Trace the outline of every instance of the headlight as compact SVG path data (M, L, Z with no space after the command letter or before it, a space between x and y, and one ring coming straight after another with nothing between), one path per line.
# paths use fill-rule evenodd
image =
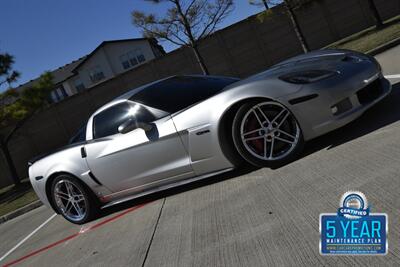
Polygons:
M307 71L292 72L294 73L286 74L285 75L278 77L282 80L291 83L300 84L304 84L317 82L321 80L326 79L333 76L338 74L339 72L335 71L323 70L305 70Z

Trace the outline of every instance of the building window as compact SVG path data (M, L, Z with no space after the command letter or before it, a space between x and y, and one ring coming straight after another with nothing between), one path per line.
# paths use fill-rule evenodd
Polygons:
M139 62L143 62L145 61L145 57L141 49L136 49L135 51L137 58Z
M90 80L94 83L98 82L104 79L105 77L104 73L103 72L100 67L101 66L97 66L93 68L89 71Z
M53 102L58 102L62 100L68 96L68 95L65 90L63 86L60 87L56 89L51 92L51 97Z
M130 52L128 53L129 61L132 67L138 64L138 61L134 52Z
M75 87L77 91L77 92L81 92L85 90L85 87L83 83L80 79L76 79L74 82Z
M141 49L136 49L135 51L131 51L120 56L120 59L123 69L128 69L140 63L145 62L145 57Z
M120 56L120 60L123 67L123 69L129 69L131 67L130 64L127 54L123 54L125 55Z

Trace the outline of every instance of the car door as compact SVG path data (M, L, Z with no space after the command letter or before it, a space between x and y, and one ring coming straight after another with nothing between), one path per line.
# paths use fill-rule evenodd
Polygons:
M144 189L148 186L157 185L158 182L175 180L193 176L193 172L188 155L169 115L159 119L147 107L130 101L126 101L110 107L94 116L92 120L93 140L89 141L85 146L87 162L91 171L99 181L111 190L115 192L133 188ZM133 120L139 125L146 125L151 127L136 128L124 134L118 132L118 127L128 120Z

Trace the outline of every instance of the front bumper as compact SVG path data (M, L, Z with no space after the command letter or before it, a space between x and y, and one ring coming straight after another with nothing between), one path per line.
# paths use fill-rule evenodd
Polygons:
M45 187L46 187L44 178L43 180L38 181L31 175L30 168L29 171L29 178L33 189L40 200L44 205L51 208L51 204L50 204L48 199L46 195L46 191Z
M382 77L381 77L374 80L374 81L357 91L353 94L348 96L344 101L348 100L351 105L348 109L337 115L335 115L325 122L314 126L313 130L316 135L315 137L321 135L345 125L362 115L365 111L377 103L390 94L391 90L391 85L389 81Z
M354 79L336 84L332 87L327 89L313 90L306 90L310 92L318 93L318 97L308 101L299 104L293 105L288 104L288 106L296 116L303 131L304 139L309 140L341 127L347 124L362 115L368 109L390 94L391 90L391 85L389 81L383 77L380 71L360 79Z

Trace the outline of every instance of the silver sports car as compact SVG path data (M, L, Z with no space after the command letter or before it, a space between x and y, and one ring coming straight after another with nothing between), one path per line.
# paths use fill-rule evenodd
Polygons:
M42 201L73 223L81 224L93 219L99 209L134 198L231 170L244 162L261 167L278 167L293 160L301 151L304 142L345 125L358 117L365 111L390 93L391 85L382 75L380 66L374 58L360 53L342 50L322 50L298 56L283 62L263 72L242 80L228 77L206 76L176 76L157 81L132 90L100 108L88 120L86 124L71 141L70 145L47 156L30 161L29 174L32 185Z

